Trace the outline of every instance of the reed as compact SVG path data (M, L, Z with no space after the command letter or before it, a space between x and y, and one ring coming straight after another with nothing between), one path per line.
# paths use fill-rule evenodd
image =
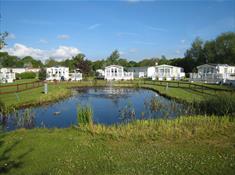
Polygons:
M235 95L230 94L226 93L222 93L220 94L211 96L199 102L194 101L192 105L198 114L215 115L222 116L226 115L235 117Z
M89 126L91 129L93 126L93 112L92 108L88 105L83 105L85 106L79 105L77 107L77 116L78 124L80 127Z
M35 127L35 116L31 109L32 108L27 108L29 109L26 109L22 111L15 111L13 116L13 120L16 128L22 128L31 129Z
M154 120L156 119L146 120L137 120L124 124L109 126L99 125L94 125L93 129L93 133L100 135L108 135L113 138L124 138L136 140L137 138L143 140L141 139L148 140L172 140L179 139L184 140L196 138L201 139L210 137L212 138L218 136L218 133L222 133L226 129L230 130L231 134L234 132L235 124L234 119L228 116L219 117L217 116L205 116L199 115L197 116L184 116L173 119L162 119Z

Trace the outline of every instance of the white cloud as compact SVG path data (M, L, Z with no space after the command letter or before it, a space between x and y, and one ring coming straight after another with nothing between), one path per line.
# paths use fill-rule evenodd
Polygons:
M73 47L63 46L59 46L58 48L52 51L51 50L50 57L59 59L70 58L78 54L79 53L80 53L79 49Z
M39 42L39 43L46 44L48 43L48 40L44 39L40 39Z
M70 36L66 34L60 34L62 35L58 35L57 38L58 39L62 40L66 40L70 38Z
M13 55L17 56L21 58L27 56L31 56L37 58L42 58L44 55L44 51L40 49L36 49L34 48L28 47L22 44L17 43L11 48L7 48L7 47L2 49L2 50L7 52L10 54L8 55Z
M71 57L76 55L79 53L81 53L79 49L74 47L64 46L59 46L58 48L50 50L43 50L26 46L22 44L17 43L11 48L6 47L1 50L9 53L9 55L14 55L21 58L27 56L32 56L32 57L37 59L44 60L48 58L53 58L58 60L62 60L66 58L71 58Z
M102 25L98 23L97 23L95 24L94 24L88 27L89 30L92 30Z
M16 39L16 37L13 33L9 33L7 37L7 39Z

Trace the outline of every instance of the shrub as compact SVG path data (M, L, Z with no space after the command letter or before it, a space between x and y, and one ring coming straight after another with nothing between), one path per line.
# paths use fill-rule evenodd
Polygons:
M18 79L32 79L36 78L36 73L34 72L23 72L25 73L17 74L16 77Z
M42 68L43 69L40 69L38 76L39 80L46 80L47 73L46 75L46 69Z

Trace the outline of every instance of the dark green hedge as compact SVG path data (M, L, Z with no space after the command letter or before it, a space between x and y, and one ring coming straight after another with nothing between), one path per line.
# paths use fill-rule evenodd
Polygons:
M25 73L17 74L16 75L16 79L32 79L36 78L36 73L32 72L23 72Z

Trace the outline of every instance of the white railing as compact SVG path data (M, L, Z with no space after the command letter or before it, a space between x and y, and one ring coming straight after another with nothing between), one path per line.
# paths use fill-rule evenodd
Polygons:
M109 75L111 74L105 75L105 79L110 80L133 80L134 79L133 72L123 72L123 74L121 75L115 74L117 75Z
M227 79L228 80L235 80L235 76L232 75L234 74L224 74L208 73L190 73L190 81L200 82L213 83L225 83Z
M179 80L183 78L184 76L185 78L185 73L180 73L176 75L171 73L167 73L161 74L162 73L158 74L160 73L155 73L154 77L151 79L156 80L156 79L159 80L166 80L164 79L169 80L173 80L174 79Z

